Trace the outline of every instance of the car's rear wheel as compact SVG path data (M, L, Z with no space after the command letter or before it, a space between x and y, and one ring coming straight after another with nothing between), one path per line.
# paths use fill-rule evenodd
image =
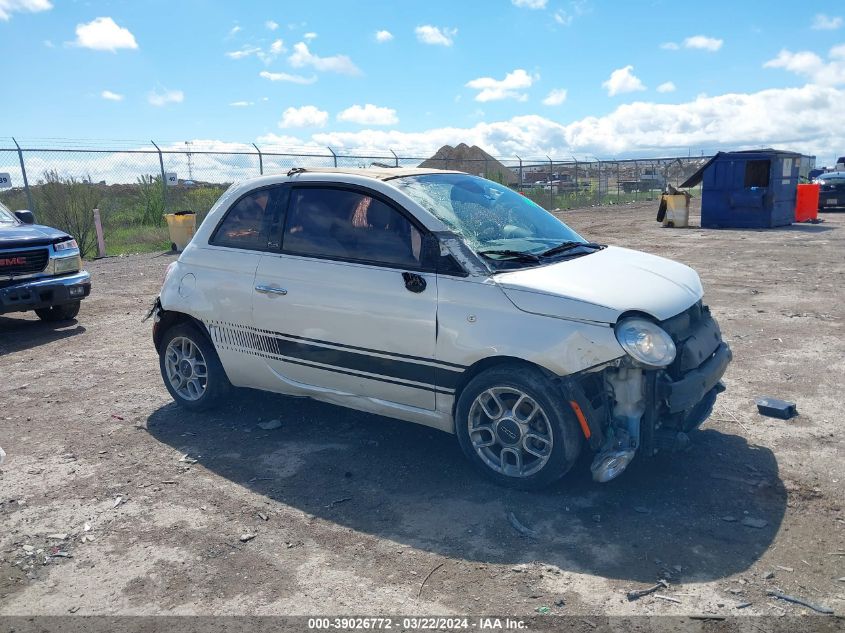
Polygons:
M562 395L550 379L539 370L528 366L509 365L491 368L477 376L462 390L456 410L456 432L463 451L474 465L485 475L502 485L523 489L537 489L547 486L565 475L577 460L582 442L578 424Z
M160 369L166 387L177 404L190 409L199 410L207 409L217 403L230 389L230 384L217 354L209 340L195 326L182 323L169 329L163 334L160 350Z
M42 320L48 322L56 322L70 320L74 319L79 313L81 302L78 301L74 302L35 310L37 316Z

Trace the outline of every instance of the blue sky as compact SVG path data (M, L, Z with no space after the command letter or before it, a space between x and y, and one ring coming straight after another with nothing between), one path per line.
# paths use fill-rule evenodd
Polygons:
M620 155L696 153L720 148L775 144L818 154L821 161L845 152L845 118L841 114L845 81L845 12L832 3L712 2L701 3L541 0L297 2L0 0L0 59L4 59L4 94L0 102L0 134L28 139L63 138L260 143L279 146L387 147L421 154L445 142L479 143L495 154L616 156Z

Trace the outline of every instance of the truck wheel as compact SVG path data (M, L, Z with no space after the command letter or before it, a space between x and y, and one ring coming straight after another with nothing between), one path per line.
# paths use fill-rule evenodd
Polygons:
M40 319L47 322L56 322L70 320L74 319L79 313L81 303L77 300L76 302L54 306L47 308L36 309L35 312Z
M535 490L547 486L565 475L577 460L582 442L579 426L563 396L550 380L539 370L519 365L510 365L492 368L478 375L462 390L456 409L456 433L463 451L473 464L487 477L504 486L527 490Z
M214 348L210 341L191 324L178 324L166 331L161 339L160 370L166 387L177 404L186 408L196 410L204 410L216 404L229 390L231 386Z

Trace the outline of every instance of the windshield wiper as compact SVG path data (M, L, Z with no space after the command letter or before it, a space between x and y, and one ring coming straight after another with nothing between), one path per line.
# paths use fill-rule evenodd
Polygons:
M510 260L528 262L540 262L540 256L522 251L503 249L501 250L486 250L478 251L479 254L486 258L494 261L505 260Z
M548 249L539 254L540 257L546 257L570 251L578 247L586 247L598 250L605 248L605 246L597 243L572 241L567 241Z

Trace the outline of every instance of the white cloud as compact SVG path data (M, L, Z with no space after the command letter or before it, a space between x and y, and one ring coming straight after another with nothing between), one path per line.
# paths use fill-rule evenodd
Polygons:
M715 52L721 49L724 40L701 35L695 35L685 39L683 43L684 47L688 49L692 49L705 50L711 52Z
M354 132L318 132L307 138L264 136L258 142L283 146L312 146L387 152L388 147L405 156L427 156L444 144L466 143L479 145L495 156L569 156L574 153L601 156L687 155L688 149L735 149L769 146L826 156L832 147L845 147L845 128L829 124L841 116L841 105L845 100L845 90L828 86L808 85L800 88L771 89L753 93L733 93L710 97L703 96L681 104L638 102L622 105L603 117L589 116L565 125L537 115L520 116L498 122L480 122L470 127L435 128L409 132L373 129Z
M563 10L557 10L554 14L554 19L557 24L564 26L570 26L574 20L574 16L570 13Z
M112 17L99 17L88 23L78 24L76 28L76 39L75 44L80 47L96 50L102 50L114 52L120 49L137 49L138 45L133 34L127 29L116 24Z
M0 21L8 21L13 13L18 12L20 13L25 12L33 13L51 10L53 6L50 0L0 0Z
M665 42L660 45L660 49L661 48L665 50L679 50L680 46L675 42Z
M841 28L843 25L843 18L839 16L829 16L825 14L816 14L813 21L811 28L815 30L835 30Z
M624 67L613 71L608 79L602 85L608 92L608 96L612 96L637 91L641 91L646 89L641 80L633 74L633 65L628 65Z
M393 35L390 31L386 30L380 30L375 33L375 38L377 42L382 43L387 42L394 39Z
M227 37L231 37L242 31L242 27L238 25L234 25L230 30Z
M310 52L307 45L303 42L299 42L294 45L292 54L288 59L289 63L294 67L299 68L309 66L319 71L332 72L349 75L360 75L361 71L352 61L347 55L338 55L326 57L321 57Z
M286 82L303 85L314 84L317 80L316 76L307 77L280 72L260 71L259 76L274 82Z
M116 93L109 90L103 90L100 95L102 99L113 101L122 101L125 97L121 94Z
M542 101L543 104L549 106L555 106L560 105L566 101L568 93L566 89L552 89L548 94Z
M55 48L55 44L50 40L48 39L43 41L44 46L48 48Z
M258 47L245 47L235 51L231 51L225 52L226 56L232 59L238 60L254 55L261 52L261 49Z
M399 120L394 109L367 104L363 106L356 104L340 112L337 116L337 120L362 125L371 125L384 126L397 124Z
M286 52L286 48L282 39L277 39L270 44L269 50L265 50L260 47L254 46L245 46L238 50L225 52L225 55L231 59L238 60L252 56L256 57L266 64L270 63L278 56Z
M277 30L279 28L279 24L276 22L272 20L268 20L265 22L265 26L268 30L273 31Z
M807 77L814 83L824 85L837 85L845 83L845 44L831 48L828 54L830 60L825 62L818 54L808 51L792 52L785 49L780 51L778 55L764 64L764 68L781 68L790 72Z
M458 28L452 28L444 27L442 28L430 25L423 25L415 28L415 34L420 42L431 45L452 46L454 39L458 32Z
M148 102L154 106L159 107L174 103L182 103L184 99L184 93L180 90L164 90L161 92L153 91L148 94Z
M539 76L532 76L523 69L516 69L506 75L504 79L498 80L491 77L483 77L472 80L466 83L466 87L479 91L475 97L475 101L484 102L511 99L522 101L527 100L527 95L520 90L530 87Z
M286 50L282 39L277 39L271 44L270 51L273 55L278 55L282 53Z
M673 92L677 89L675 85L672 81L668 81L659 85L656 90L660 93L668 93Z
M284 128L324 127L328 120L328 113L319 109L312 105L308 105L297 108L290 107L285 110L279 123L279 127Z
M545 8L547 4L547 0L511 0L512 4L517 7L531 9L536 10Z
M254 105L254 102L248 101L236 101L229 104L232 107L246 107Z
M308 40L306 41L311 41L317 38L318 36L319 35L315 32L307 32L303 35L303 39Z

